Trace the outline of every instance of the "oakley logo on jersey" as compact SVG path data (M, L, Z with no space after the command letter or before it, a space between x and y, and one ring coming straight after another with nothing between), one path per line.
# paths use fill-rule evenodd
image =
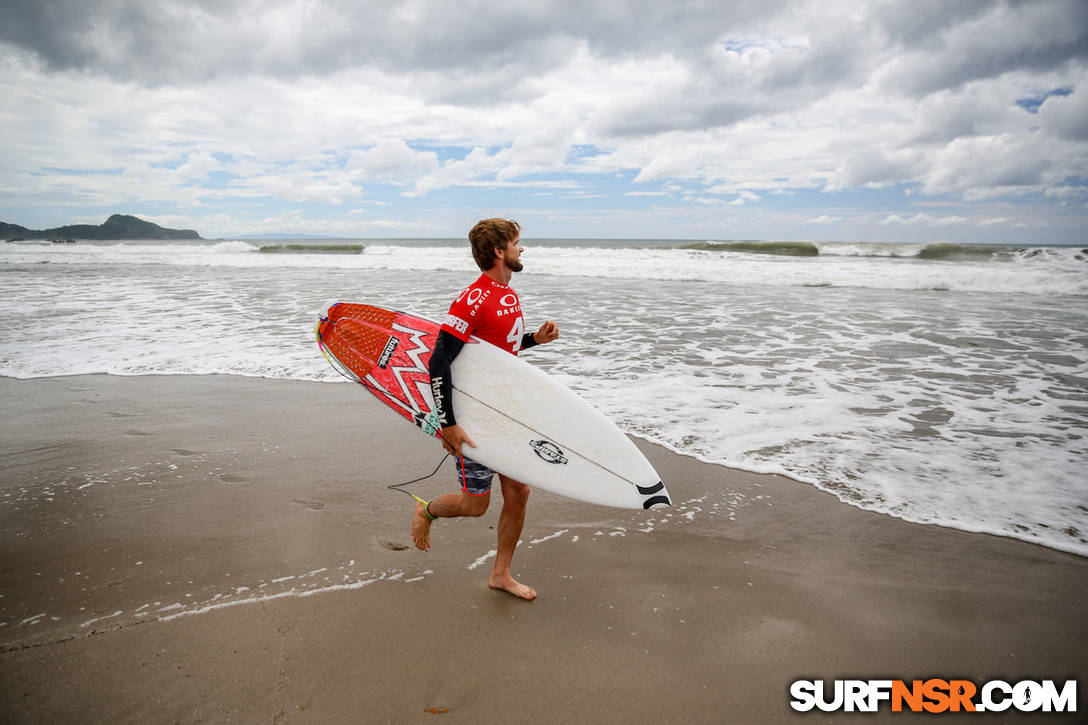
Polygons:
M465 289L451 305L442 328L466 343L472 335L515 354L521 349L524 326L519 297L512 288L494 281L484 273L472 285Z

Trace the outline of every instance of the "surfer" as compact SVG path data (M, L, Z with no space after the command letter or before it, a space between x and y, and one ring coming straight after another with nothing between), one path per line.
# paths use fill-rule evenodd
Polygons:
M516 221L495 218L479 221L468 234L473 256L483 274L454 300L439 333L429 364L432 391L444 448L458 459L459 492L445 494L427 503L417 502L411 529L414 544L421 550L430 549L430 528L434 519L484 515L489 505L492 481L495 472L463 455L462 446L476 447L467 432L457 424L452 405L451 365L472 334L517 356L520 350L558 339L558 325L548 320L535 333L526 333L518 295L509 283L513 274L522 270L520 238L520 227ZM532 588L518 582L510 574L511 561L522 530L530 490L528 486L503 474L498 474L503 497L503 505L498 524L498 544L495 562L488 585L528 601L538 596Z

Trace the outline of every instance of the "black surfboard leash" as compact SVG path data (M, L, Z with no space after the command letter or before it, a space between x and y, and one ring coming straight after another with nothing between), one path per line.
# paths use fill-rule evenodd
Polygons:
M447 452L436 467L431 473L413 480L387 486L388 489L398 491L410 495L418 501L426 504L427 502L409 491L404 490L403 487L423 481L436 475L441 467L451 455Z

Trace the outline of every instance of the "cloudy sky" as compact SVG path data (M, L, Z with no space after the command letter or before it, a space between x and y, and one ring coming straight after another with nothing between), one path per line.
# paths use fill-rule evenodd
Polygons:
M527 237L603 237L1088 243L1088 1L1032 0L1027 2L695 0L685 2L504 0L375 2L339 0L6 0L0 17L0 219L34 228L102 220L112 212L132 213L171 227L197 228L206 238L266 235L461 237L476 219L500 214L521 221Z

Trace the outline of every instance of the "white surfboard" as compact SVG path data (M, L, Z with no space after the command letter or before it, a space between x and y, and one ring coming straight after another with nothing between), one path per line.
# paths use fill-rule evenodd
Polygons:
M470 458L528 485L587 502L623 508L648 508L671 503L661 478L631 440L593 406L552 377L522 359L474 337L452 363L453 403L458 422L477 446L462 450ZM319 323L317 332L320 345L332 364L364 386L390 408L431 435L437 435L427 365L440 326L436 322L404 313L363 304L339 303L330 307Z

